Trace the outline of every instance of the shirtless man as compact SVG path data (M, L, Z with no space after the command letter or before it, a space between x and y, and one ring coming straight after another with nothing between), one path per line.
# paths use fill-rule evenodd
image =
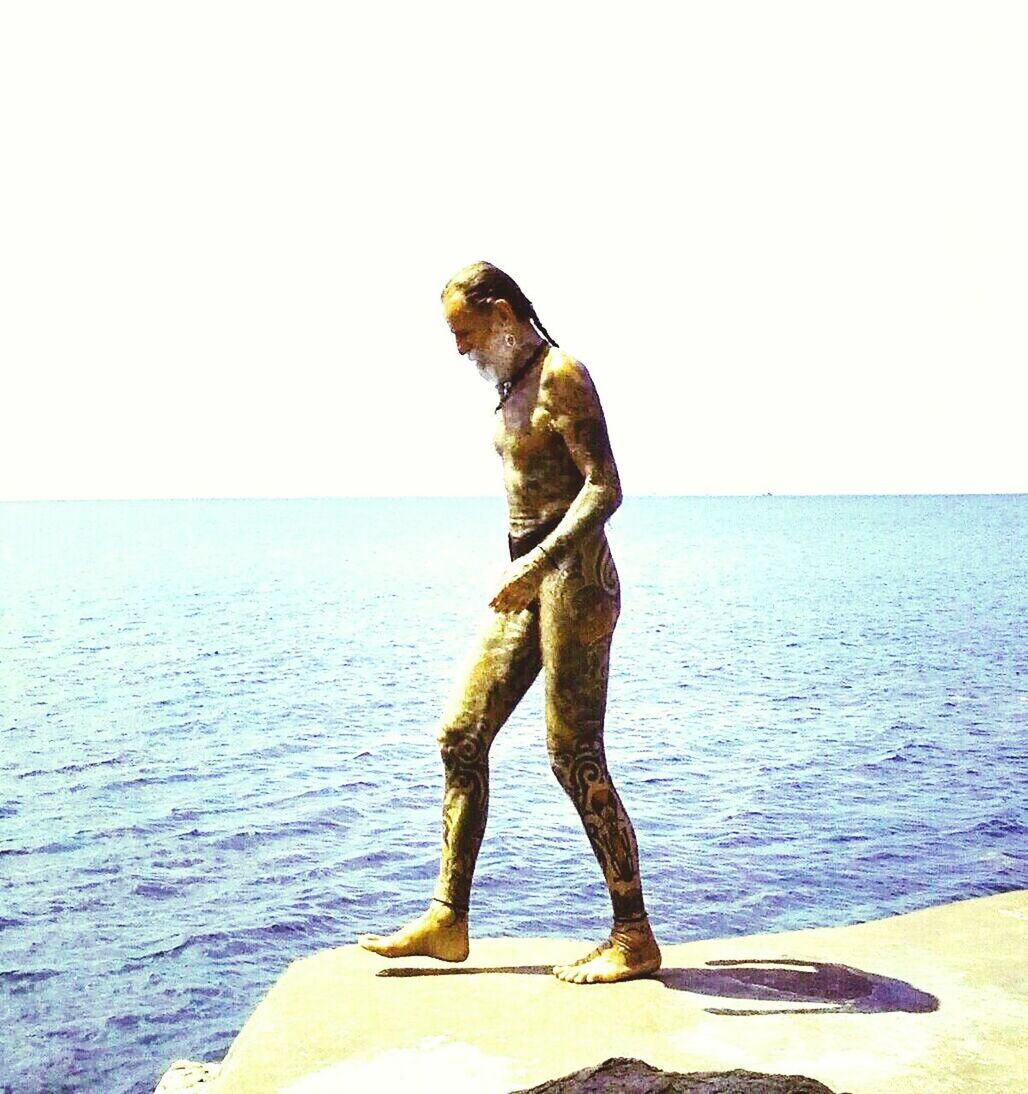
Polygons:
M553 771L578 810L610 893L615 921L608 940L579 961L552 969L559 979L575 983L613 982L649 974L660 967L660 953L644 910L635 834L606 767L603 734L611 639L621 604L618 578L604 532L604 523L622 501L620 485L598 396L586 369L554 344L524 294L510 277L488 263L477 263L459 272L442 291L443 311L459 351L499 390L494 443L503 463L509 517L511 566L491 603L492 617L469 669L447 706L438 736L445 772L442 853L434 895L424 915L390 936L361 935L361 946L387 957L422 955L450 961L465 961L469 950L467 917L473 873L486 822L488 795L488 752L494 737L542 669L544 673L547 741Z

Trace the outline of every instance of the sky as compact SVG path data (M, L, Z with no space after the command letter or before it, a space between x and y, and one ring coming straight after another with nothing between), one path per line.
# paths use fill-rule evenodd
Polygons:
M5 156L0 207L0 416L0 499L499 494L503 486L491 436L495 393L456 352L440 311L439 290L457 268L483 257L518 279L558 343L587 366L599 390L626 494L1022 492L1028 489L1024 436L1028 227L1027 12L1022 3L792 2L427 4L10 1L0 8L0 130Z

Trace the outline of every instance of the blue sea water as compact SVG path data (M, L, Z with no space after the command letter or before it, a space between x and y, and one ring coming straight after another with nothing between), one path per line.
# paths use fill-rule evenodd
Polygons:
M433 736L443 698L470 648L505 558L504 510L498 499L29 503L0 505L0 1091L149 1091L171 1058L219 1059L251 1010L291 959L402 922L422 909L436 872L442 775ZM646 893L657 936L667 941L855 922L1028 885L1026 796L1028 497L926 497L627 499L609 529L624 595L614 646L607 730L608 759L639 836ZM493 746L490 821L473 895L472 936L557 935L596 940L609 926L605 887L575 814L548 769L538 684Z

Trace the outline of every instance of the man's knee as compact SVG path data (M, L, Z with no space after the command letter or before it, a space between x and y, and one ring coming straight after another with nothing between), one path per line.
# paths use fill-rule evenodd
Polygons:
M449 772L481 767L487 764L489 737L484 727L472 720L460 717L444 720L437 734L437 742L444 767Z

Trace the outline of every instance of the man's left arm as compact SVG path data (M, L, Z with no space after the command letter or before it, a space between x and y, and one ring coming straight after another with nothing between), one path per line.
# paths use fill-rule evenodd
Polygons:
M543 393L545 407L549 413L552 429L561 436L584 481L578 493L559 524L540 545L552 561L558 561L580 538L604 524L622 502L622 494L619 477L611 448L603 411L592 380L584 366L571 358L564 358L549 374Z

